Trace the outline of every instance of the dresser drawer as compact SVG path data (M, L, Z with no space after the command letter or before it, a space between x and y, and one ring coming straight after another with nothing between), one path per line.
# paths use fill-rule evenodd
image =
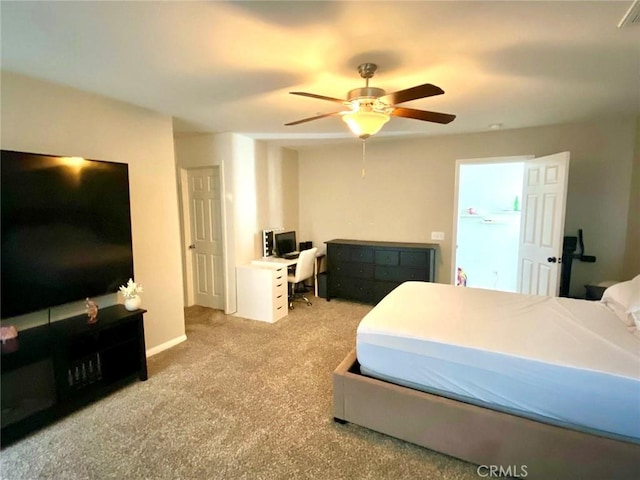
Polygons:
M366 263L373 263L374 252L371 248L357 247L350 247L350 253L349 258L351 262Z
M340 245L328 245L328 258L330 265L337 265L343 262L368 263L373 263L373 250L370 248L350 246Z
M337 264L345 261L349 261L351 249L353 247L341 245L328 245L327 248L328 261L333 264Z
M414 266L427 267L430 263L431 251L424 250L422 251L400 251L400 265L405 266Z
M398 282L376 281L374 286L373 297L375 304L381 300L394 289L402 283Z
M361 264L349 262L344 262L346 263L341 263L335 266L332 272L339 276L350 277L354 278L367 279L372 279L374 275L374 264Z
M330 280L329 291L331 295L338 294L342 298L364 302L370 302L374 291L374 282L371 280L362 280L346 277L336 277Z
M429 273L427 268L396 267L390 266L375 266L375 279L377 280L398 282L409 281L429 281Z
M375 250L375 265L398 265L400 261L400 252L393 250Z

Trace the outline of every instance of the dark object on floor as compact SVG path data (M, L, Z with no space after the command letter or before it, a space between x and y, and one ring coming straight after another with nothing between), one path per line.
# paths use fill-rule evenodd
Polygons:
M588 263L595 263L597 257L593 256L584 255L583 229L578 229L578 237L572 236L564 236L562 259L559 295L561 297L569 297L571 276L572 263L574 259ZM579 250L576 254L576 250L579 245Z

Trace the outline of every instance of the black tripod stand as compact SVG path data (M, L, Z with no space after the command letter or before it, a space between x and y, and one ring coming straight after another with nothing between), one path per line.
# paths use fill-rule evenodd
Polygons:
M596 262L596 257L594 256L584 255L583 231L579 228L578 233L578 237L572 236L564 236L563 247L559 297L569 297L572 264L573 260L578 260L583 262L592 263ZM575 253L578 246L579 248L579 252Z

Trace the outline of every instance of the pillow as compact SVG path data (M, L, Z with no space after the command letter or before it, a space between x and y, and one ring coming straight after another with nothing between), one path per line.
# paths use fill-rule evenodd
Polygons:
M627 313L623 306L614 301L606 301L602 300L602 303L611 311L628 327L633 330L637 328L633 317Z
M637 330L640 331L640 311L635 311L630 314L634 321Z
M618 315L618 316L626 325L640 327L640 275L637 275L634 279L627 281L615 284L607 288L603 294L601 301Z

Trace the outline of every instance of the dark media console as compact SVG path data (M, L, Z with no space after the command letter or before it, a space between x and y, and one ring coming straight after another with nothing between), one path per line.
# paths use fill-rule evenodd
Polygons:
M2 409L1 424L2 428L0 440L3 446L109 393L138 377L142 382L148 378L144 335L143 316L146 310L127 311L121 304L100 309L97 323L87 325L87 315L81 315L26 330L20 331L17 340L17 348L3 348L1 359L1 397Z

